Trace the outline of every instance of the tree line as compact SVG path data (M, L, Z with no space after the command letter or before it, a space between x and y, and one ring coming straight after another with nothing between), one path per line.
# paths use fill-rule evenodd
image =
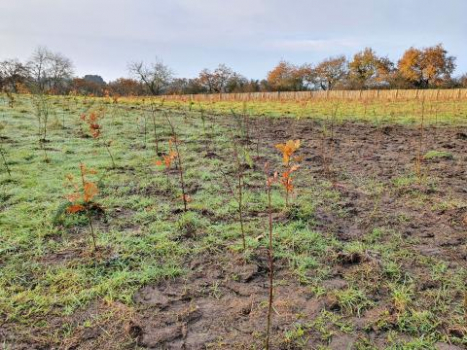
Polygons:
M262 80L250 79L245 77L223 64L212 70L203 68L195 78L177 78L170 67L157 59L153 62L129 62L128 67L129 77L123 77L107 83L98 75L87 75L79 78L74 75L74 65L70 59L45 47L38 47L26 62L22 62L17 59L8 59L0 62L0 91L19 93L30 92L34 93L67 94L73 92L78 94L99 96L108 95L134 96L146 95L251 92L351 89L430 88L452 88L467 87L467 73L457 77L451 77L455 69L455 57L449 55L442 44L423 48L411 47L405 51L397 62L391 61L388 57L378 56L372 48L365 48L348 59L342 55L327 58L315 64L306 63L298 66L282 59Z

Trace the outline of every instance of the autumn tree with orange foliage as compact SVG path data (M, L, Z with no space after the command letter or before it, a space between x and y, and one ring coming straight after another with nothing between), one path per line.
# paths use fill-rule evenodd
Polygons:
M412 47L405 51L398 63L398 69L401 76L416 87L426 88L439 86L445 81L449 80L456 66L454 57L448 55L441 43L435 46L419 49Z
M331 57L326 59L321 62L313 69L312 74L312 81L323 90L332 90L338 82L343 80L347 74L347 66L348 64L345 56L339 56L337 57Z
M312 71L311 67L307 65L299 66L294 65L284 60L281 60L278 65L269 72L267 76L267 81L271 88L276 91L299 91L304 89L304 85L305 81Z
M360 89L367 88L380 84L384 84L388 85L392 74L394 71L394 65L387 57L378 57L373 49L369 48L365 48L364 50L355 54L353 58L349 63L349 76L350 82L355 87Z
M74 78L72 81L71 85L72 89L81 95L85 95L102 96L103 94L104 88L104 84L100 84L94 81L89 80L84 78Z
M173 79L173 72L170 67L166 65L160 60L156 58L155 62L148 64L142 62L133 62L129 63L128 67L130 74L140 80L140 81L146 88L148 93L152 95L157 95L161 94L166 90L170 83Z

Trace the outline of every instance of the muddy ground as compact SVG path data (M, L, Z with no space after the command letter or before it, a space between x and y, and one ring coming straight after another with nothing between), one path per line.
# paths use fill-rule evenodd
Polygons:
M466 238L467 212L467 129L459 127L425 127L420 150L423 155L432 150L447 152L442 156L422 160L419 179L397 185L397 179L415 173L421 131L418 127L384 126L350 123L330 125L323 142L322 124L313 121L284 119L268 120L259 119L256 126L261 130L260 147L274 149L274 144L291 139L299 139L303 142L299 153L304 156L296 187L305 186L312 181L327 178L340 197L333 207L318 207L313 218L314 230L343 242L360 241L377 226L397 233L401 237L403 250L413 253L400 260L402 271L413 278L419 296L423 299L423 292L441 288L442 282L433 279L418 262L419 256L444 261L449 272L467 268ZM91 313L99 314L104 309L114 310L99 328L81 328L60 345L24 343L18 341L13 349L110 349L116 346L131 349L261 349L263 345L268 287L268 270L265 250L256 251L246 262L241 255L216 249L194 257L184 265L189 272L184 277L146 286L137 291L133 298L135 306L131 308L119 303L108 305L99 300L67 319L62 318L51 321L59 326L64 321L79 323ZM330 272L320 285L323 292L319 293L290 272L288 262L280 259L275 260L277 285L275 292L272 349L317 349L384 348L395 342L390 339L391 330L397 330L397 341L409 342L421 336L397 328L397 311L389 291L384 285L380 255L370 250L352 255L332 250L326 263ZM378 286L368 295L372 304L358 313L346 311L332 295L333 291L346 289L355 278L361 284ZM440 349L463 349L462 338L466 337L466 325L452 322L445 316L435 330L441 336L434 346ZM4 325L0 335L15 334L14 325ZM453 291L452 303L460 303L464 295ZM323 148L327 158L328 172L323 171ZM258 142L253 135L251 143ZM31 330L30 341L35 338ZM337 322L332 315L340 317Z

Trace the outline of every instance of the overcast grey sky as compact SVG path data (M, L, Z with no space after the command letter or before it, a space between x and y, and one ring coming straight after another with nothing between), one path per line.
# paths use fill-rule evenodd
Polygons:
M457 74L467 72L467 0L218 0L0 0L0 59L17 57L23 60L28 58L36 46L44 45L73 59L77 75L100 74L107 80L128 75L127 62L134 60L153 60L157 56L173 69L177 76L195 77L202 68L213 68L222 62L249 78L262 78L281 58L295 63L316 62L330 55L344 54L348 57L367 46L374 48L379 55L387 56L396 61L403 51L411 46L422 47L442 43L451 55L457 56Z

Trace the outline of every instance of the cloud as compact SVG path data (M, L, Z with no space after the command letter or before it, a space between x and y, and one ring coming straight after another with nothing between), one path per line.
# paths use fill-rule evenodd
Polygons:
M283 40L278 40L270 41L266 42L264 46L271 49L276 50L281 50L303 52L327 52L345 49L354 48L358 48L361 46L356 39L285 39Z
M286 3L279 0L82 0L77 1L53 0L0 0L0 60L12 57L26 60L37 45L44 45L69 57L75 62L78 74L100 73L108 79L126 75L127 62L134 60L152 61L156 55L181 75L196 76L203 67L211 68L222 62L250 77L261 77L282 57L296 63L316 62L326 57L342 54L350 56L367 46L372 47L379 54L397 60L405 49L411 46L427 46L442 42L450 54L457 56L458 72L467 70L467 54L464 43L467 32L467 22L464 18L467 8L467 0L446 0L440 8L440 0L327 0L291 0Z

